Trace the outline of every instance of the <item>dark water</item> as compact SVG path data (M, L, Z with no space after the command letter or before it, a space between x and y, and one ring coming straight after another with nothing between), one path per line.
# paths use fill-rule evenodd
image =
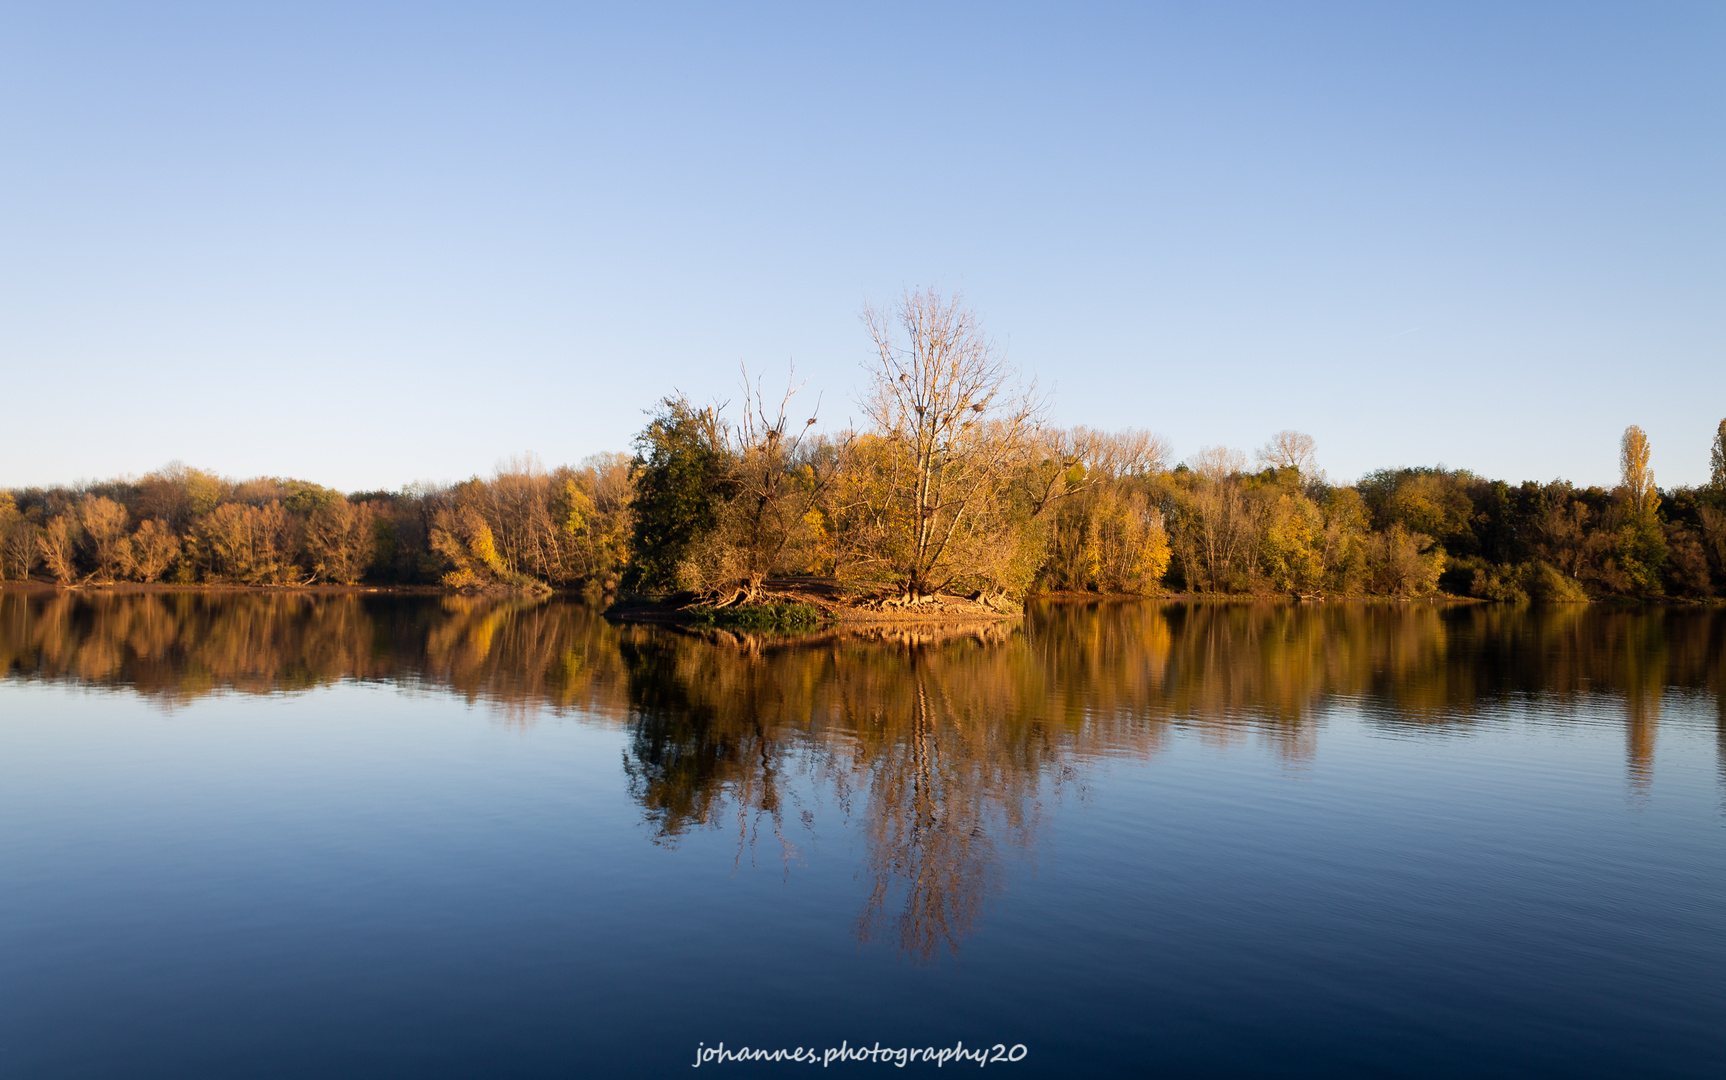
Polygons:
M1024 1060L989 1064L985 1075L1721 1076L1726 1070L1726 612L1677 610L1122 605L1039 608L1021 628L763 645L613 628L579 605L278 596L0 597L0 1072L3 1076L657 1076L689 1074L699 1044L775 1048L1025 1046ZM807 1075L809 1065L707 1065L694 1075ZM833 1063L824 1073L892 1074L890 1062Z

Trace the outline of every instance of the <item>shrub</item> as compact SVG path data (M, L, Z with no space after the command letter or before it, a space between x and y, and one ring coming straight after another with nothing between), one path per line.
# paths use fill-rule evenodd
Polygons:
M803 604L742 604L722 608L704 607L693 609L691 621L694 625L743 630L789 632L806 632L818 628L824 620L823 614L814 606Z

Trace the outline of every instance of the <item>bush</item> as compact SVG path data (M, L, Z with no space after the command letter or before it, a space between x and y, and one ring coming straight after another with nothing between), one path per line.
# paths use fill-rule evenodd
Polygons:
M1551 603L1587 602L1589 598L1579 583L1546 562L1536 561L1523 565L1522 572L1523 587L1534 601Z
M1471 590L1475 597L1498 602L1526 603L1530 601L1545 603L1587 602L1589 598L1578 582L1546 562L1536 560L1518 565L1484 566L1475 570Z
M1503 566L1482 566L1474 570L1470 592L1475 597L1496 602L1526 603L1531 598L1523 586L1521 567Z

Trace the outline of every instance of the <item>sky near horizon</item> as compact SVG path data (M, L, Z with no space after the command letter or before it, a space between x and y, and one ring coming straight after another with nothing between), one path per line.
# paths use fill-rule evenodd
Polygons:
M1709 442L1726 405L1726 4L1204 4L1130 5L202 5L7 5L0 41L0 383L7 395L0 488L142 473L175 459L234 476L292 475L355 491L465 478L525 451L552 465L627 446L653 402L676 387L698 399L736 398L739 363L781 382L792 360L830 428L855 417L870 350L858 311L918 285L961 290L1014 363L1053 393L1055 422L1162 432L1181 458L1214 443L1249 451L1283 427L1311 432L1334 480L1382 467L1444 463L1496 477L1611 484L1624 425L1645 427L1662 487L1706 481Z

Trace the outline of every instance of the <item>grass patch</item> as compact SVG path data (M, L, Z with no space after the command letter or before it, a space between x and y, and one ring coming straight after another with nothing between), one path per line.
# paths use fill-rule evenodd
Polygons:
M786 603L782 604L769 603L765 604L744 604L723 608L701 607L692 610L690 621L695 625L738 630L790 632L802 632L817 629L825 619L820 610L808 604Z

